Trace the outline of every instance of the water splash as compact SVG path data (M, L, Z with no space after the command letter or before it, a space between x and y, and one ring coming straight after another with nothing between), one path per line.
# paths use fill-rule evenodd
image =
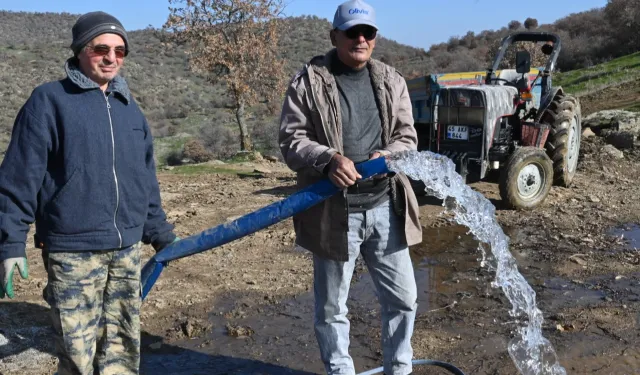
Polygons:
M412 151L395 154L387 157L388 168L395 172L402 172L414 180L422 180L430 194L444 200L444 205L449 212L453 213L455 222L468 227L477 240L488 245L491 251L491 257L486 256L484 246L480 246L483 267L490 261L490 268L495 270L496 276L492 286L500 287L513 306L509 313L513 317L526 316L526 325L517 329L518 334L508 343L508 351L515 365L522 375L566 375L566 371L559 363L554 349L551 344L542 334L543 315L536 305L535 292L519 272L516 261L509 251L509 240L497 222L495 216L495 208L488 199L465 184L462 178L455 170L455 166L451 160L444 156L426 151L420 152Z

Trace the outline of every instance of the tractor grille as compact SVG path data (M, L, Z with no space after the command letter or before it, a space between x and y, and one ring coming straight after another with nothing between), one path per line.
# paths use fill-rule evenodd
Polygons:
M465 155L470 158L480 158L482 150L485 112L486 110L484 97L480 91L463 89L449 88L441 91L438 103L438 128L437 133L438 153L452 155Z

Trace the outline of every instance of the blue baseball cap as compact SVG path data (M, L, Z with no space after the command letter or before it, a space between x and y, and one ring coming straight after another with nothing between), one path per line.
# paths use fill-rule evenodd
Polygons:
M372 6L360 0L350 0L339 5L336 11L333 22L333 29L346 30L354 26L363 24L371 26L377 29L378 28L375 22L375 11Z

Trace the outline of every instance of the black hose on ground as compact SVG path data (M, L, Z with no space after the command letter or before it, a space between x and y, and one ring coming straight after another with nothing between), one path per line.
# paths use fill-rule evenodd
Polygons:
M440 367L445 369L455 375L465 375L461 370L454 366L448 363L440 361L434 360L422 359L424 360L413 360L412 363L414 365L427 365ZM370 375L382 373L383 367L378 368L361 373L356 375Z

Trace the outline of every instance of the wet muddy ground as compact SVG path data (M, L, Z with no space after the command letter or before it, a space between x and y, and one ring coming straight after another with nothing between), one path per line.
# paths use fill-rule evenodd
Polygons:
M554 187L543 207L527 213L501 209L497 186L491 180L471 185L497 205L497 219L511 240L510 250L518 262L518 267L537 294L538 306L546 317L542 333L550 340L568 374L640 374L640 219L639 185L640 153L631 150L621 161L600 152L603 144L596 138L585 141L575 185L570 188ZM296 248L290 219L250 236L198 255L171 263L143 305L142 374L323 374L313 330L313 302L310 254ZM478 244L463 227L452 224L442 212L441 201L426 197L420 198L424 243L411 248L419 291L419 308L413 340L414 357L448 361L468 374L517 374L506 348L520 322L508 314L511 306L500 290L492 287L493 271L480 266ZM160 173L161 188L168 217L183 237L238 217L293 193L293 176L282 164L263 164L261 174L180 175ZM48 309L41 296L46 278L38 252L29 247L31 278L17 285L18 299L0 302L0 374L51 374L56 369L49 338ZM358 372L381 366L379 312L373 287L364 264L358 264L348 305L352 327L351 350ZM447 374L432 367L416 367L414 374ZM145 246L145 259L153 252Z

